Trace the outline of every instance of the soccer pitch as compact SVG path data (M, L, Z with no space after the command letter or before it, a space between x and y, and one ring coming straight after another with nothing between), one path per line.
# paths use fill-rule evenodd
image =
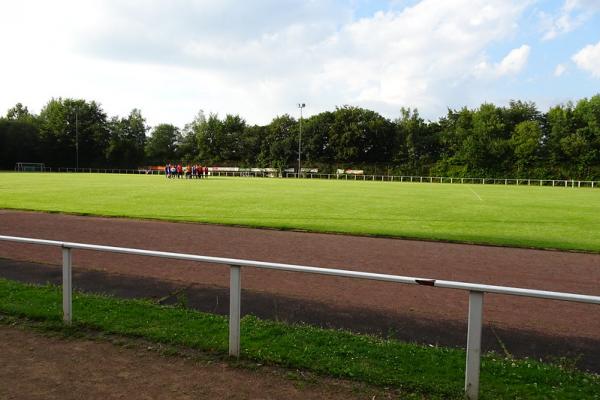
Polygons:
M528 247L600 252L600 190L555 187L406 183L390 182L209 177L205 180L167 179L163 176L136 175L0 173L0 208L195 222L369 235Z

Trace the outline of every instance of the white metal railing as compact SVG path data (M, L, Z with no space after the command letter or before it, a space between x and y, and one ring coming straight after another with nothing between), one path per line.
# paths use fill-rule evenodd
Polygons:
M581 188L581 187L600 188L600 181L564 179L538 179L516 178L499 178L453 177L431 176L391 175L340 174L330 174L302 173L300 177L308 179L348 180L361 181L403 182L418 183L480 184L509 185L543 186ZM285 178L298 178L298 173L286 173Z
M465 392L468 399L478 399L479 385L483 307L483 293L491 293L594 304L600 305L600 296L577 294L471 283L374 273L337 269L237 259L148 250L67 242L0 235L0 241L62 247L63 313L63 321L69 325L72 320L72 250L76 249L156 257L228 265L230 270L229 351L229 355L239 357L240 353L241 282L241 267L250 267L283 271L307 273L417 285L469 291L469 302L465 381Z
M567 179L540 179L518 178L497 178L463 177L424 176L402 175L368 175L307 173L300 174L300 178L311 179L345 180L364 181L399 182L422 183L433 183L503 185L530 186L544 186L573 188L577 187L600 188L600 181ZM132 174L145 175L165 175L165 170L135 169L111 168L54 168L45 167L43 172L82 173ZM271 171L238 170L240 171L209 171L210 176L241 177L274 177L297 178L299 173L286 172L282 174Z
M60 167L52 169L50 168L45 168L44 172L76 173L88 173L111 174L127 174L150 175L164 175L166 171L162 170L143 169L141 168L136 169L116 168L72 168Z

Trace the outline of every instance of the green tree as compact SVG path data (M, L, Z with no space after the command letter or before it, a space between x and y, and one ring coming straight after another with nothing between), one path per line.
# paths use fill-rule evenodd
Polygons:
M35 117L29 112L28 108L21 103L17 103L14 107L10 108L7 112L6 117L7 120L16 121L35 123Z
M51 99L42 110L40 114L40 133L43 151L51 164L57 166L76 166L78 157L80 167L100 166L105 165L106 160L105 156L110 138L107 117L99 104L93 101L89 102L81 99L59 99Z
M0 118L0 169L14 169L16 162L45 162L39 150L39 130L35 123L19 120L12 120Z
M188 162L196 162L201 160L199 152L199 132L201 128L206 122L206 118L203 110L200 110L191 123L186 124L182 132L181 145L180 143L179 149L182 158Z
M287 114L274 118L266 128L265 132L265 136L259 157L259 162L264 165L267 164L281 171L287 167L296 165L298 154L297 150L298 130L298 123L294 118Z
M178 128L170 124L163 123L158 125L152 129L150 138L147 140L146 147L146 157L149 162L154 165L161 165L169 162L172 163L180 162L180 155L178 149L181 139L181 134Z
M222 161L220 153L220 144L221 132L223 128L217 114L211 113L208 118L208 119L201 121L197 124L193 128L196 133L196 138L198 149L198 155L200 160L213 163Z
M303 162L306 162L308 166L315 163L333 164L335 162L333 149L330 140L330 135L332 131L332 127L335 120L335 113L327 111L315 115L303 121L302 144L302 156Z
M243 150L241 145L242 143L242 137L246 128L246 121L238 115L233 115L227 114L225 118L222 122L222 128L219 132L218 142L220 159L227 161L237 162L241 161Z
M420 174L427 173L428 169L436 160L439 156L440 148L439 127L435 125L426 123L420 116L417 109L402 108L400 118L395 121L397 129L397 148L395 160L405 165L411 174Z
M248 167L256 166L263 167L270 167L271 163L267 160L259 160L259 156L266 136L266 128L262 126L255 125L251 126L246 126L243 133L239 139L240 149L239 157L243 166Z
M117 167L137 167L142 166L145 160L145 155L146 133L149 130L139 109L133 109L127 118L123 118L113 117L109 123L110 140L107 149L106 157L109 165Z
M459 124L456 128L461 128L454 133L460 140L454 155L455 159L466 165L468 173L483 176L493 176L505 174L506 169L507 157L510 153L509 137L503 119L503 110L492 104L483 104L471 114L471 126Z
M329 138L336 162L345 163L360 163L387 162L391 161L394 151L395 129L392 122L373 111L355 107L345 106L336 109L330 131Z
M542 120L542 115L537 108L536 104L532 102L525 102L518 100L511 100L509 103L509 107L503 109L504 121L507 133L514 132L518 124L528 121L536 121L541 124Z
M541 127L539 122L531 120L526 120L516 125L511 140L511 144L513 148L517 176L530 176L530 168L536 164L539 160L543 136Z

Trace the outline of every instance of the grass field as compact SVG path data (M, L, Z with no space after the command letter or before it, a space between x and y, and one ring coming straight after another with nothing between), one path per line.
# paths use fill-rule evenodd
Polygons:
M202 181L168 180L161 176L129 175L7 173L0 173L0 208L184 221L329 232L438 240L500 245L600 252L600 190L527 186L437 184L279 179L225 178L212 177Z

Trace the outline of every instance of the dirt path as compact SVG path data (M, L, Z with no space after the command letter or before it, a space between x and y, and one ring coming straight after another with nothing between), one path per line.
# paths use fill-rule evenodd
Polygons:
M129 348L108 343L81 339L59 339L41 335L20 328L0 326L0 398L5 399L58 399L62 400L79 399L284 399L371 399L374 394L363 388L357 391L355 385L343 382L320 378L315 382L287 379L280 373L265 367L254 370L230 367L227 363L169 356L162 356L156 351L143 350L138 346Z

